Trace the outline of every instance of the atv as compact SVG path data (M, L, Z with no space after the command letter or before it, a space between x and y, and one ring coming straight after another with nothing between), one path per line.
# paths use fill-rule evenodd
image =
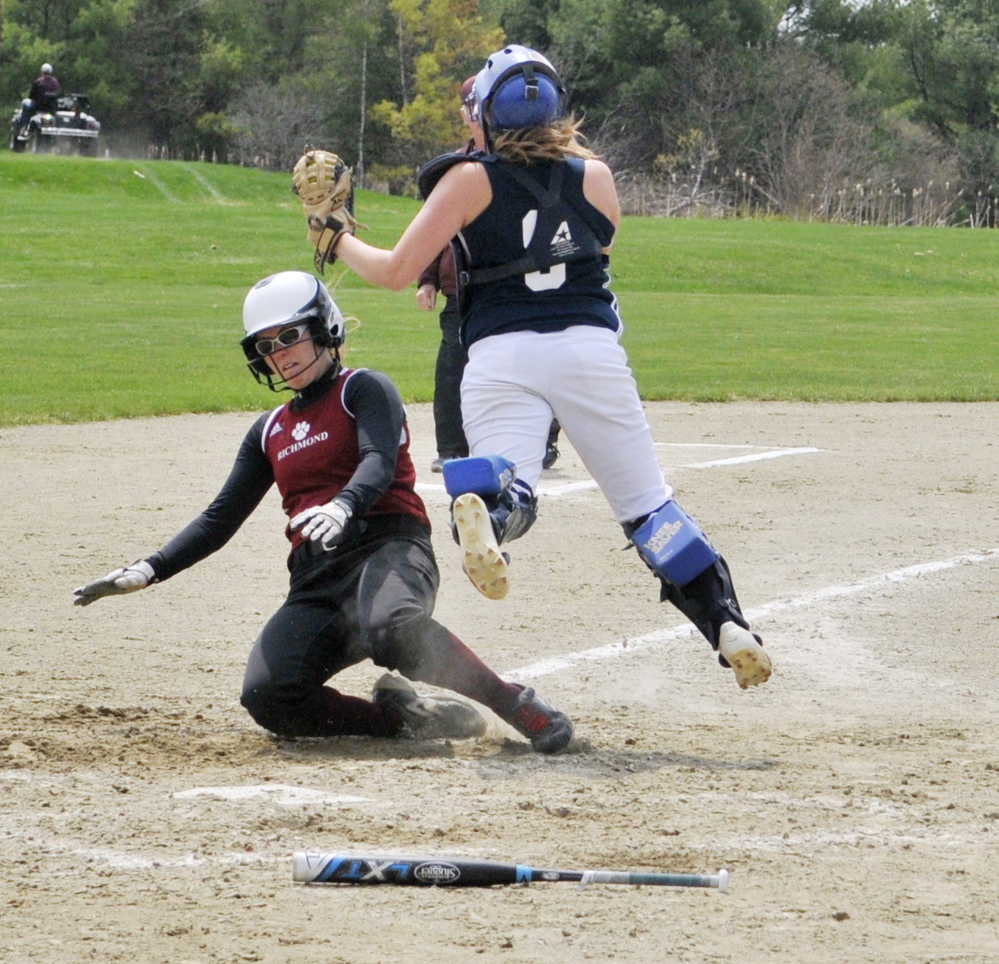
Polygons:
M101 124L89 113L90 107L88 99L84 94L74 93L57 97L55 111L32 110L24 120L25 111L31 110L30 101L26 101L12 116L10 128L9 147L11 151L35 153L46 151L65 153L77 152L85 156L97 156Z

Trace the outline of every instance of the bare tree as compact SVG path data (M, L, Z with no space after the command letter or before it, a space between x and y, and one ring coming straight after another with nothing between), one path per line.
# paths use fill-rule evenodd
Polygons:
M306 145L323 146L325 135L321 106L317 104L317 98L288 84L276 86L259 81L243 91L234 107L233 120L238 129L233 156L241 164L272 170L290 170Z
M848 89L844 81L823 66L815 55L791 42L773 46L758 76L755 107L749 124L755 133L748 163L755 173L757 189L777 211L793 216L809 216L817 198L825 197L848 179L860 183L874 174L876 155L872 148L870 127L850 117Z

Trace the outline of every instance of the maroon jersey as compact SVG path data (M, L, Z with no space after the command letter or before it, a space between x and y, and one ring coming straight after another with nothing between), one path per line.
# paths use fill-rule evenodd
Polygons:
M289 402L271 413L264 425L262 442L265 454L272 467L285 512L290 520L305 509L330 502L348 484L361 461L358 434L354 418L343 401L347 383L356 372L346 369L339 374L331 390L301 411L292 411ZM430 523L422 500L414 489L416 473L409 451L408 425L404 422L400 439L394 477L387 490L363 515L367 516L409 514L428 527ZM289 527L286 531L294 549L302 542L300 530L291 531Z

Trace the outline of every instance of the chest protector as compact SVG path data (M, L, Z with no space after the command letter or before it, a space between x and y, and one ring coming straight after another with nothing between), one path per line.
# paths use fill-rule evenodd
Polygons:
M537 203L537 220L530 240L521 256L499 265L477 266L472 263L469 252L460 235L451 242L456 264L458 307L463 314L467 305L467 288L498 281L514 276L549 271L554 266L577 261L606 260L602 250L612 239L613 227L606 238L599 238L590 223L592 216L577 208L571 199L562 196L563 179L568 166L574 162L582 168L582 159L575 159L553 163L547 188L528 171L513 164L503 162L497 155L478 152L472 154L448 153L432 160L418 174L418 186L421 196L425 199L448 170L460 163L502 164L502 173L532 195ZM572 231L560 231L561 226L572 225Z

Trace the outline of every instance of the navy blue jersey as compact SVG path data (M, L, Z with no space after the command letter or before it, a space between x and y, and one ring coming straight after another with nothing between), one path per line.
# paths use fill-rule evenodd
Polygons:
M582 324L619 330L621 324L614 295L610 292L606 260L599 250L609 245L615 232L612 222L583 196L584 161L576 158L559 161L540 161L524 168L492 156L482 161L490 179L493 198L487 208L458 234L459 257L473 281L462 290L463 342L467 345L489 335L522 330L550 332ZM543 267L539 270L526 270L489 280L475 280L476 275L489 277L489 270L517 264L529 254ZM554 181L562 180L552 203L546 208L522 180L526 173L544 193Z

